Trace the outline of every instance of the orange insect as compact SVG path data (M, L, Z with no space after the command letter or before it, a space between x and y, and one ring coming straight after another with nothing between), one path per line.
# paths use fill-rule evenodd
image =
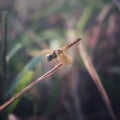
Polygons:
M42 55L46 55L46 59L49 61L51 61L56 60L64 65L68 65L68 66L72 65L73 61L72 57L65 53L65 51L77 43L82 39L80 38L78 38L78 39L71 43L59 49L55 50L44 50L40 52L39 51L35 51L31 53L33 56Z

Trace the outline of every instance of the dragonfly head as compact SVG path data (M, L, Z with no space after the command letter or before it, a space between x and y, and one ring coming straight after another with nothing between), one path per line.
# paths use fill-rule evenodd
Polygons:
M49 61L51 61L56 58L57 58L57 56L55 52L54 52L51 54L46 55L46 59Z
M46 54L46 58L49 62L50 61L53 59L52 55L48 54L47 56Z

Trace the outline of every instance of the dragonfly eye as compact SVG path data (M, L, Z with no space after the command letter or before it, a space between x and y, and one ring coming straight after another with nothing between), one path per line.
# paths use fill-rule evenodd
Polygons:
M53 56L49 54L47 56L46 54L46 58L49 62L50 61L53 59Z

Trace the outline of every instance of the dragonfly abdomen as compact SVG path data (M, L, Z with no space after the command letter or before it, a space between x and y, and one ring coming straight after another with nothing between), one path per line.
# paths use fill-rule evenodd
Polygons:
M67 49L71 47L77 43L82 39L80 38L77 39L77 40L65 47L67 48Z

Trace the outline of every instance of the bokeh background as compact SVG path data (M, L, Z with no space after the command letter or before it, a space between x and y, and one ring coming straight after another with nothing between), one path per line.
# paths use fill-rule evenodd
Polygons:
M86 50L90 57L110 100L114 112L117 118L120 119L120 45L120 0L0 0L0 67L0 104L2 104L21 90L30 83L42 75L56 65L52 62L48 62L41 56L32 57L30 53L35 50L52 49L56 49L69 43L79 37L81 36L86 47ZM3 120L70 120L112 120L111 116L106 106L98 89L84 64L83 58L82 60L76 45L67 51L72 57L74 61L73 65L70 67L65 67L61 69L56 73L43 81L41 83L34 87L17 100L6 109L0 113L0 119ZM5 11L7 11L7 31L5 35L7 36L7 43L4 48L5 41L3 36L4 16ZM6 58L6 63L4 64L4 57ZM7 54L3 54L5 49Z

